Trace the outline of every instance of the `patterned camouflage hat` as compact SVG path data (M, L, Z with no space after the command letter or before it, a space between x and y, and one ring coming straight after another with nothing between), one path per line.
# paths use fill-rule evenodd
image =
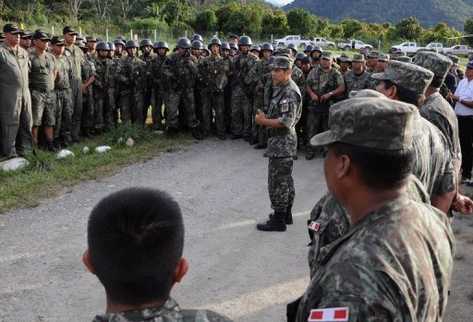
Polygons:
M292 64L292 60L285 56L274 56L271 63L271 68L274 69L288 69L292 68L293 62Z
M352 62L361 63L365 62L365 59L363 55L361 54L354 54L353 59L352 57Z
M415 106L386 98L364 96L346 99L330 107L329 124L330 130L314 136L309 143L314 146L325 146L337 142L349 144L362 147L394 151L405 149L411 147L415 129L414 125L418 114Z
M331 60L332 54L333 53L325 51L322 53L321 54L320 58L322 59Z
M380 53L378 57L378 61L384 62L388 62L390 60L390 56L388 54Z
M378 59L379 57L379 53L376 51L371 51L367 54L367 58L370 59Z
M347 54L343 53L338 57L338 60L343 63L348 63L352 62L352 60Z
M449 58L441 54L433 52L423 51L418 51L414 57L413 62L415 64L425 68L433 72L436 77L444 80L453 63Z
M369 97L386 98L386 96L380 92L370 89L364 89L360 90L354 90L349 93L349 98L360 97Z
M394 57L390 60L394 60L407 63L411 63L412 61L412 59L408 56L396 56L398 57Z
M430 71L424 68L410 63L406 63L397 61L390 61L387 66L383 73L376 73L371 76L373 79L382 80L388 80L399 86L401 86L414 92L420 95L424 94L428 86L431 82L433 78L434 74Z
M276 56L280 56L291 57L292 55L291 49L287 48L277 48L276 52L273 54Z

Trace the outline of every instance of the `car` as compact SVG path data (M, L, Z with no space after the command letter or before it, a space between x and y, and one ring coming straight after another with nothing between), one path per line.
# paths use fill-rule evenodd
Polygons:
M334 42L326 40L325 38L317 37L309 39L311 40L311 44L316 46L324 48L335 49L336 45Z
M443 53L446 54L451 54L459 56L468 56L472 54L473 53L473 49L466 45L456 45L449 48L444 48Z
M282 47L286 47L291 44L292 44L297 48L305 48L308 44L313 44L311 40L310 39L306 39L302 37L299 35L288 35L284 37L279 39L275 39L273 42L275 46Z
M408 55L413 55L420 49L422 48L418 47L416 42L403 42L403 43L391 47L390 53L404 53Z
M428 50L440 53L442 53L444 49L444 47L442 43L434 42L432 42L430 43L424 47L422 47L422 50Z
M339 49L346 50L356 49L357 50L365 49L372 50L373 48L373 46L365 43L363 41L354 39L350 39L352 40L343 41L338 43L337 46Z

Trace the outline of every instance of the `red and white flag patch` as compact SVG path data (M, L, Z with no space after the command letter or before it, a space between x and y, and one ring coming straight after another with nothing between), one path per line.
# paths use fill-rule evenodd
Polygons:
M349 321L349 307L340 307L338 308L333 308L317 309L311 310L308 320L308 322L336 322Z
M309 226L309 229L314 230L312 231L318 232L320 229L320 225L321 227L320 223L313 221L309 224L308 228Z

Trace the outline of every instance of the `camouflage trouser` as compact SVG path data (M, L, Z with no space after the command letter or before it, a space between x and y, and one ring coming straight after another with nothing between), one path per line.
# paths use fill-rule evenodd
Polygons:
M306 142L310 142L310 139L315 135L324 131L328 130L328 120L329 112L315 112L308 108L305 130L306 136ZM311 150L316 150L313 148L307 148Z
M143 90L143 114L144 125L145 124L148 116L148 111L151 106L152 106L153 94L152 87L148 87Z
M197 127L199 123L196 117L195 108L195 101L194 93L193 89L189 88L188 89L177 91L172 90L166 98L166 102L165 104L167 112L166 115L166 124L168 128L179 128L179 107L182 100L185 116L186 122L188 127L192 128Z
M231 105L232 99L232 89L230 85L227 85L224 90L224 98L225 110L224 114L225 120L225 128L228 133L231 133L231 123L232 103Z
M268 167L268 190L272 209L276 212L286 212L288 208L292 207L295 195L295 190L292 176L293 164L293 157L279 158L271 158L270 156Z
M93 91L92 87L89 87L86 91L83 96L83 100L82 121L82 128L85 129L91 129L95 127L95 106L96 106L94 98Z
M55 91L56 110L55 109L56 125L54 131L54 138L57 139L61 138L70 142L71 136L72 116L73 114L71 96L71 89L64 89Z
M158 87L154 87L153 89L152 100L152 115L153 127L159 129L162 127L163 117L163 105L165 100L165 96L166 94L164 90Z
M213 110L215 114L215 122L217 133L217 135L224 135L225 131L224 96L223 92L207 92L202 95L203 102L202 115L202 129L205 134L209 134L211 130L211 126L213 118Z
M78 140L82 123L83 100L82 97L81 86L82 82L81 79L73 79L71 82L72 104L73 114L72 119L71 130L71 134L73 139Z
M12 111L5 111L5 108L0 109L0 156L13 157L18 154L23 155L31 150L32 146L32 137L31 133L32 123L32 116L31 105L28 97L27 99L18 97L16 105Z
M108 88L107 91L107 101L105 105L104 106L104 120L105 130L108 130L114 127L115 123L115 118L114 114L116 110L116 92L115 88Z
M120 97L120 111L121 119L122 123L131 123L140 125L144 125L143 104L143 92L139 91L133 92L122 93Z
M106 90L99 89L95 89L94 94L94 100L95 98L94 107L94 127L97 129L103 129L104 125L104 116L105 106L107 103L107 98L108 94Z
M241 87L237 85L233 88L232 93L232 106L231 104L232 111L231 115L232 121L232 135L240 135L248 138L251 134L252 120L253 115L252 112L252 107L249 99L246 94Z
M54 127L56 122L55 113L55 102L53 92L41 91L35 90L31 90L32 107L33 125L35 127L45 126L46 127Z
M257 139L258 144L263 145L267 144L268 136L267 130L265 127L258 125L253 121L252 135ZM254 99L253 104L253 108L254 114L253 119L256 114L256 110L257 112L259 110L264 111L264 89L257 89Z

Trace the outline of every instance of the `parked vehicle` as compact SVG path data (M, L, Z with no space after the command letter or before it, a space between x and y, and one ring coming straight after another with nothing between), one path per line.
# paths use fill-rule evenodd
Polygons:
M393 53L399 53L401 52L409 55L409 54L413 55L414 54L421 48L419 47L418 47L416 42L405 42L398 45L392 46L390 52Z
M334 42L326 40L325 38L315 37L316 38L311 38L311 44L317 46L324 48L329 48L333 49L337 46L336 45Z
M456 45L449 48L444 48L443 53L446 54L451 54L459 56L468 56L472 54L473 54L473 49L466 45Z
M343 41L338 43L338 45L337 45L339 49L347 50L356 49L356 50L367 49L372 50L373 48L374 47L368 44L367 44L360 40L353 39L351 40Z
M300 48L298 47L304 48L308 45L313 43L310 39L306 39L302 37L299 35L288 35L283 38L279 39L276 39L273 41L276 46L282 46L286 47L291 44L292 44L298 48Z
M434 51L440 53L442 53L444 49L443 44L441 43L436 42L432 42L430 43L424 47L422 49Z

